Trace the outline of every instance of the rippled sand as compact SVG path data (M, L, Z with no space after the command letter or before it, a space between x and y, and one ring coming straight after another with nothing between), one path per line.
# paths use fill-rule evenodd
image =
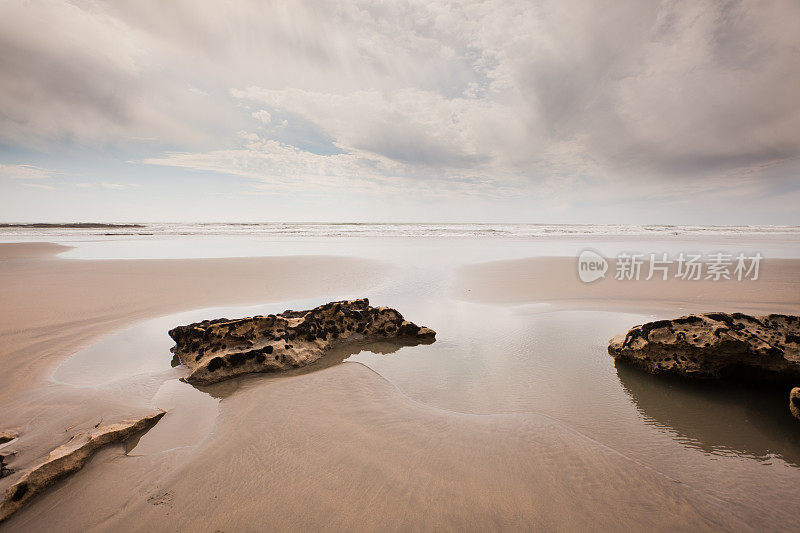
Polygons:
M451 258L424 264L384 266L372 260L312 257L215 260L139 261L65 261L16 251L14 258L0 262L0 278L23 283L0 285L20 309L4 308L0 361L12 371L0 377L5 408L0 423L23 428L19 459L31 460L102 417L120 416L162 405L171 411L154 429L137 440L104 450L83 470L55 487L3 525L10 531L57 529L142 530L381 530L392 529L479 530L491 529L700 530L792 529L798 517L795 509L800 435L759 391L741 394L666 383L616 367L604 351L607 338L634 323L688 309L699 302L671 291L638 304L606 299L606 310L597 311L597 297L553 306L553 277L530 276L530 269L475 266L465 274ZM199 389L178 381L182 369L169 367L167 327L205 317L298 309L324 298L369 295L374 303L397 306L407 317L437 329L437 343L418 347L365 346L333 354L314 367L285 376L251 376ZM482 274L481 287L517 283L522 306L486 305L470 290ZM144 322L102 340L99 336L141 318L200 306L278 300L285 302L243 308L190 311ZM797 262L787 261L781 275L771 279L787 307L795 305ZM776 305L771 292L751 305ZM185 271L191 282L175 280Z
M359 364L348 363L319 372L272 382L267 387L257 379L248 380L223 401L215 430L196 451L173 456L107 457L40 499L36 515L28 513L13 524L12 531L44 523L98 525L109 529L182 530L323 529L416 529L479 530L502 528L592 529L641 528L663 530L732 528L737 523L719 502L615 452L547 417L528 415L471 416L437 409L410 400L373 372ZM125 482L111 486L114 478Z

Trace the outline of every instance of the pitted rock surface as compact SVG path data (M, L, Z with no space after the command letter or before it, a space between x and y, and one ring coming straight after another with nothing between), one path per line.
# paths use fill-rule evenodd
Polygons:
M186 381L196 384L209 384L247 373L282 371L307 365L317 360L337 344L350 341L395 339L420 343L433 342L435 335L434 331L405 320L399 312L391 308L370 306L367 298L355 300L332 302L307 311L287 310L280 314L230 320L223 318L176 327L168 333L176 343L172 350L177 361L192 369Z
M773 314L762 316L752 316L739 313L707 313L690 315L670 320L655 321L634 327L625 335L611 338L607 351L617 360L624 361L654 374L671 374L700 378L719 378L734 377L738 379L788 381L800 379L800 316Z
M11 475L14 471L8 468L5 461L7 456L5 452L0 452L0 478L2 478Z
M800 387L796 387L791 390L790 396L790 410L793 415L799 419L800 419Z
M9 453L5 451L0 451L0 478L6 477L14 471L7 467L5 460ZM18 438L19 434L15 432L7 431L2 431L0 434L0 445L5 444Z

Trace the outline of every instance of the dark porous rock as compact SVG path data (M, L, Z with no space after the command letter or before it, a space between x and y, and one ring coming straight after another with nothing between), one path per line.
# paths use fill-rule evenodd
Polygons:
M666 374L697 378L773 381L786 383L800 381L800 316L773 314L761 316L752 316L740 313L706 313L686 316L670 320L655 321L632 328L626 335L614 337L609 341L608 352L618 361L623 361L653 374ZM800 387L791 391L789 405L793 415L800 419Z
M790 410L793 415L799 419L800 419L800 387L796 387L791 390L790 396Z
M2 478L12 474L13 470L9 468L6 464L5 460L8 455L4 452L0 452L0 478Z
M758 381L775 381L788 382L800 379L800 316L773 314L762 316L752 316L739 313L706 313L647 323L633 328L625 336L617 336L609 341L608 352L616 360L626 362L654 374L670 374L698 378L731 378Z
M176 343L172 350L176 360L190 368L191 372L185 381L195 384L209 384L247 373L281 371L304 366L316 361L334 346L351 341L396 340L424 343L434 342L435 331L405 320L399 312L391 308L370 306L367 298L355 300L332 302L310 310L300 311L287 310L278 315L258 316L232 320L224 319L208 320L172 329L168 334Z
M0 452L0 479L9 475L14 472L6 465L5 459L9 455L13 455L5 452ZM0 445L5 444L9 442L14 440L19 437L19 433L8 431L2 431L0 434Z

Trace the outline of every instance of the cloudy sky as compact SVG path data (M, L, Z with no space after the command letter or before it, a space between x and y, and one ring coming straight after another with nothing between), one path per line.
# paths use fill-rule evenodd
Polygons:
M0 220L9 221L394 221L634 223L800 224L800 1L737 1L548 0L540 1L400 1L218 2L194 0L48 1L1 0L0 5Z

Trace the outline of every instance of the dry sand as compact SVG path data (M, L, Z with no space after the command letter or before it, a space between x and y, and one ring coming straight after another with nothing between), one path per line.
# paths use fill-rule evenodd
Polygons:
M314 372L266 381L255 375L207 390L222 400L213 431L197 446L148 455L125 455L121 446L104 450L82 471L54 487L1 526L10 531L63 530L197 530L204 531L277 530L397 530L576 529L723 530L752 528L732 506L623 456L559 422L540 415L469 415L440 410L413 401L368 368L352 362ZM101 413L114 415L139 409L99 392L47 384L47 375L57 362L103 334L146 317L197 307L307 297L365 290L381 278L380 264L354 259L314 257L202 260L74 261L55 258L52 244L11 247L0 245L0 366L0 401L26 419L32 437L18 442L24 454L35 457L67 439L71 431L90 425ZM574 266L560 261L541 260L473 266L462 271L462 297L506 302L537 301L567 295ZM762 289L757 296L769 305L797 308L796 263L786 263L772 290ZM671 289L667 299L694 301L694 291L680 295ZM630 294L631 299L644 298L638 288ZM725 303L728 292L712 293Z

